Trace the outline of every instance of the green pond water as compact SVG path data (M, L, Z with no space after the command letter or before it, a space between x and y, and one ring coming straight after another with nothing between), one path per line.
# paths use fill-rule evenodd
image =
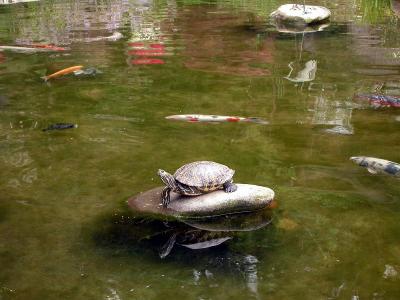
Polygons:
M400 162L400 108L370 108L367 102L356 102L353 97L357 93L381 93L400 96L400 22L398 1L312 1L332 9L331 23L320 32L297 34L277 31L267 16L284 1L118 0L90 1L61 0L0 5L0 45L54 44L70 49L64 52L32 53L0 52L0 299L400 299L400 181L394 177L370 174L349 160L350 156L364 155ZM172 172L183 164L198 160L211 160L225 164L236 170L235 181L271 187L275 192L278 207L271 211L243 216L234 216L200 225L141 216L129 210L126 201L132 196L163 184L156 174L159 167ZM270 124L244 123L192 123L168 120L166 116L177 114L209 114L263 118ZM45 82L40 77L74 65L97 68L102 74L84 77L69 75ZM215 242L224 240L219 246L193 250L184 246L201 241ZM50 125L61 122L77 124L77 129L41 131ZM121 32L123 37L115 41L100 39ZM330 132L331 128L341 129L340 133Z

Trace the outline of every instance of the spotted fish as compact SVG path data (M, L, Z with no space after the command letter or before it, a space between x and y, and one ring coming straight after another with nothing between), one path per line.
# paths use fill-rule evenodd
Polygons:
M373 174L377 174L379 173L393 176L398 177L400 178L400 164L390 161L382 159L371 157L360 156L358 157L351 157L350 160L351 160L360 166L367 168L368 172L372 173Z
M252 117L225 116L215 115L188 114L183 114L185 115L175 115L167 116L166 119L173 120L184 121L194 123L198 122L215 123L233 122L234 123L239 122L243 122L263 124L268 124L268 121L264 120L260 118Z
M396 96L377 94L357 94L354 96L354 100L359 100L368 102L370 106L377 108L381 108L390 107L400 108L400 97Z

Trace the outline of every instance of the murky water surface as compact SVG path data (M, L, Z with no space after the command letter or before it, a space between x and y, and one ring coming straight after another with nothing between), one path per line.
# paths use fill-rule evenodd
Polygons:
M394 177L372 174L348 160L350 156L365 155L400 162L399 126L400 108L378 108L354 97L358 92L400 96L400 41L399 2L386 0L314 1L332 10L331 24L320 32L291 33L270 24L269 14L284 1L153 1L149 0L65 1L59 0L0 5L0 45L54 44L69 50L38 53L0 52L0 299L365 299L400 299L400 181ZM173 171L186 162L212 159L236 169L235 182L263 185L275 190L279 206L271 212L204 223L165 221L135 215L127 209L126 200L133 195L163 184L156 175L157 168ZM170 120L164 117L179 114L196 114L255 117L269 122L232 122L216 124ZM74 65L95 68L103 73L82 76L68 75L45 83L40 77ZM54 123L77 123L77 128L41 131Z

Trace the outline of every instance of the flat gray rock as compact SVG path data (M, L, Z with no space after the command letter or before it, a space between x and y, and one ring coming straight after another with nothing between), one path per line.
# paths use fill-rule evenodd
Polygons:
M326 20L330 17L331 13L329 9L321 6L306 5L300 4L286 4L281 6L275 11L271 13L271 17L275 18L280 21L297 22L302 22L308 24L317 23Z
M272 202L275 196L274 191L266 187L246 184L236 184L238 188L234 193L227 193L221 190L193 197L185 196L171 192L171 201L167 208L164 208L161 203L161 194L164 187L159 187L142 193L129 199L127 204L135 211L143 213L157 214L167 216L193 218L208 217L254 211L268 207Z

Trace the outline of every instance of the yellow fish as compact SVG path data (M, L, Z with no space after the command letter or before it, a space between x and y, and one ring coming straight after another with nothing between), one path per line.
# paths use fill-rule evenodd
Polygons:
M73 67L66 68L62 70L61 70L49 75L41 77L43 79L46 81L48 81L50 79L54 78L68 74L69 74L75 71L81 70L84 67L82 66L71 66Z

